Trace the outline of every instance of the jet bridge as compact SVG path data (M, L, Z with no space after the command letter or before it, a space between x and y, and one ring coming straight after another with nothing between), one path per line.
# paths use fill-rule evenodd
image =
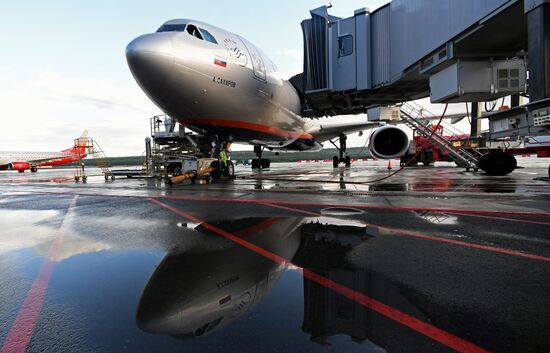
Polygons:
M290 80L302 92L304 116L315 117L364 113L373 106L394 104L430 96L432 103L480 102L492 100L509 95L531 97L529 105L510 111L496 113L490 116L491 133L496 137L520 135L534 135L550 133L550 58L550 0L394 0L372 12L365 8L356 10L352 17L340 18L329 15L326 5L310 11L311 18L302 22L304 45L304 72Z

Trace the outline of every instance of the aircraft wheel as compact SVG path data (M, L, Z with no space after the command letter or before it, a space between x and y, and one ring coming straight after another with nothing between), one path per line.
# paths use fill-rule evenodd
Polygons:
M344 160L345 165L346 167L350 167L351 165L351 160L350 156L346 156Z
M511 173L517 167L517 163L516 158L512 155L505 152L500 151L489 153L481 158L485 157L482 161L480 158L479 167L490 175L502 176Z
M211 170L210 174L213 179L219 179L221 176L220 164L219 161L213 161L210 165L210 167L212 168L212 172Z
M259 169L260 167L260 160L258 159L252 159L251 168L254 169Z
M265 169L270 167L270 159L262 159L261 162L261 167Z
M24 173L24 170L20 170L22 169L18 170L19 173Z
M231 161L227 161L227 167L225 171L224 169L224 176L229 177L234 177L234 165Z
M32 173L36 173L37 171L37 167L31 167L30 170Z
M333 168L338 168L339 162L339 158L336 156L334 156L333 159Z
M82 182L85 183L87 182L87 177L85 176L82 177Z

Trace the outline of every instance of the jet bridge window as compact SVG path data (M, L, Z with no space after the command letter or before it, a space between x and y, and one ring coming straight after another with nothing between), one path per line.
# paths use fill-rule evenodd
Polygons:
M202 28L200 28L200 32L201 32L205 40L206 40L212 43L217 44L219 44L218 43L212 34L206 30Z
M342 57L350 55L353 53L353 39L352 35L346 35L339 37L338 41L339 47L338 57Z
M185 30L186 26L186 24L166 24L168 25L163 25L156 31L159 32L172 32L176 31L178 32L182 32Z
M188 25L187 28L187 32L191 35L201 40L203 40L203 36L201 34L199 30L196 26L192 25Z

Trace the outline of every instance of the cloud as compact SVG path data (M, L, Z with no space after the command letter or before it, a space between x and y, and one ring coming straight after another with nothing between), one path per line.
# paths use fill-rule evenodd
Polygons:
M282 77L287 79L303 71L303 54L302 50L295 49L289 48L283 48L275 52L278 58L277 58L276 62Z
M282 56L289 57L300 61L300 63L303 59L303 51L301 50L294 49L288 48L284 48L282 49L277 51L276 54Z
M108 156L133 155L141 155L143 148L143 138L149 134L149 118L161 112L139 88L135 82L130 81L126 84L119 84L107 79L97 79L63 76L51 70L27 77L5 68L0 71L0 105L2 109L0 123L0 150L53 151L70 147L74 139L80 135L84 129L89 129L91 137L98 141Z

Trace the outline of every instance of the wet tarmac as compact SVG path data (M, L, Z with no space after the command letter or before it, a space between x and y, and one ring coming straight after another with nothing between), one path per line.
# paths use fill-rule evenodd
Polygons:
M550 352L550 182L536 179L547 176L547 163L534 162L506 177L492 177L463 171L445 163L435 167L406 169L390 178L372 183L388 174L385 163L371 161L336 170L327 163L273 164L270 170L254 173L242 166L237 168L238 178L205 185L185 184L170 187L155 179L121 179L105 182L101 176L90 177L87 184L74 183L71 170L42 170L35 174L0 172L0 352L315 352L429 352Z

